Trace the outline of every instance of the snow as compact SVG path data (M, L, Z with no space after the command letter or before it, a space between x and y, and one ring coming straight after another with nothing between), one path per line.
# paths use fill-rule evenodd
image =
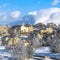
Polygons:
M0 46L0 56L7 56L11 57L11 55L8 51L7 49L6 51L4 46Z
M4 50L6 48L4 46L0 46L0 50Z
M34 30L40 30L38 28L34 28Z
M0 56L4 56L11 57L11 54L6 53L2 53L1 55L0 53Z
M51 53L51 49L48 47L41 47L37 49L36 48L35 53Z
M28 36L20 36L20 38L28 38Z
M35 60L33 59L28 59L31 60Z
M4 46L0 46L0 60L9 60L10 59L11 60L12 58L12 57L11 53L7 50L6 50Z

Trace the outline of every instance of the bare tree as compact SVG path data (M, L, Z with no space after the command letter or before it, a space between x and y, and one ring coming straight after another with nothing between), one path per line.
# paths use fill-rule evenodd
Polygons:
M12 50L11 51L12 57L17 60L24 60L26 56L26 49L24 44L22 40L19 40L15 46L11 46Z
M60 53L60 30L58 30L56 34L52 39L50 46L52 50L52 52L59 53Z

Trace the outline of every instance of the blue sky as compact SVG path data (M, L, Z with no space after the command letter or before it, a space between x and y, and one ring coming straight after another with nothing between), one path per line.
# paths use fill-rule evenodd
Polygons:
M35 10L35 14L37 10L38 13L41 9L43 11L45 9L55 8L59 9L57 8L60 8L60 0L0 0L0 23L3 24L9 23L15 21L19 19L20 19L20 17L25 15L29 13L29 11L32 15ZM54 10L55 9L53 9L53 10ZM40 12L40 14L41 14L41 13ZM14 21L12 21L12 20L13 20Z
M4 11L9 12L16 10L20 10L23 14L26 14L31 11L37 10L44 9L52 7L60 7L60 4L53 5L51 4L55 1L53 0L0 0L0 4L1 8L0 11ZM5 7L2 6L5 5Z

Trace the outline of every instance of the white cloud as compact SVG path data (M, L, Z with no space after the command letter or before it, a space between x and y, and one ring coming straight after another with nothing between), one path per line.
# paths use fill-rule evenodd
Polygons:
M7 24L9 22L7 13L5 12L0 12L0 24Z
M60 22L60 8L48 8L50 9L46 9L38 11L38 15L37 15L35 23L44 22L44 23L53 22L57 24L59 24Z
M60 0L54 0L52 4L53 5L58 5L56 4L60 3Z
M21 13L20 11L14 11L11 13L11 17L15 19L18 19L20 17Z
M9 12L11 13L5 12L0 12L0 24L8 24L17 20L21 18L20 17L21 12L19 11L15 11L13 12Z
M3 19L1 20L6 21L7 20L7 16L5 12L0 12L0 19Z
M53 22L57 24L60 24L60 12L59 12L52 14L49 19L50 20L45 21L47 22L50 23L48 22Z
M5 16L7 15L3 16L3 20L6 21L7 20L7 16Z
M37 11L34 11L32 12L27 13L30 15L37 15Z

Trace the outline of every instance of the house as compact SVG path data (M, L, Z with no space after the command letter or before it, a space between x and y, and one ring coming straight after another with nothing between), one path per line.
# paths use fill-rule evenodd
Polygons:
M1 39L2 41L2 45L7 45L8 43L8 46L13 45L14 45L21 39L17 37L13 37L9 35L7 35L5 36Z
M17 36L21 35L20 34L20 27L22 26L18 25L15 25L13 26L8 30L9 34Z
M24 25L22 25L21 28L21 33L28 33L33 32L33 26L28 24Z
M9 27L0 25L0 33L1 37L3 35L8 35L8 28Z
M46 28L46 30L48 33L52 33L53 32L53 28L49 27L50 28Z
M47 33L47 32L46 28L42 29L40 31L41 34L46 33Z
M21 32L23 33L28 32L28 27L25 27L23 24L21 27Z

